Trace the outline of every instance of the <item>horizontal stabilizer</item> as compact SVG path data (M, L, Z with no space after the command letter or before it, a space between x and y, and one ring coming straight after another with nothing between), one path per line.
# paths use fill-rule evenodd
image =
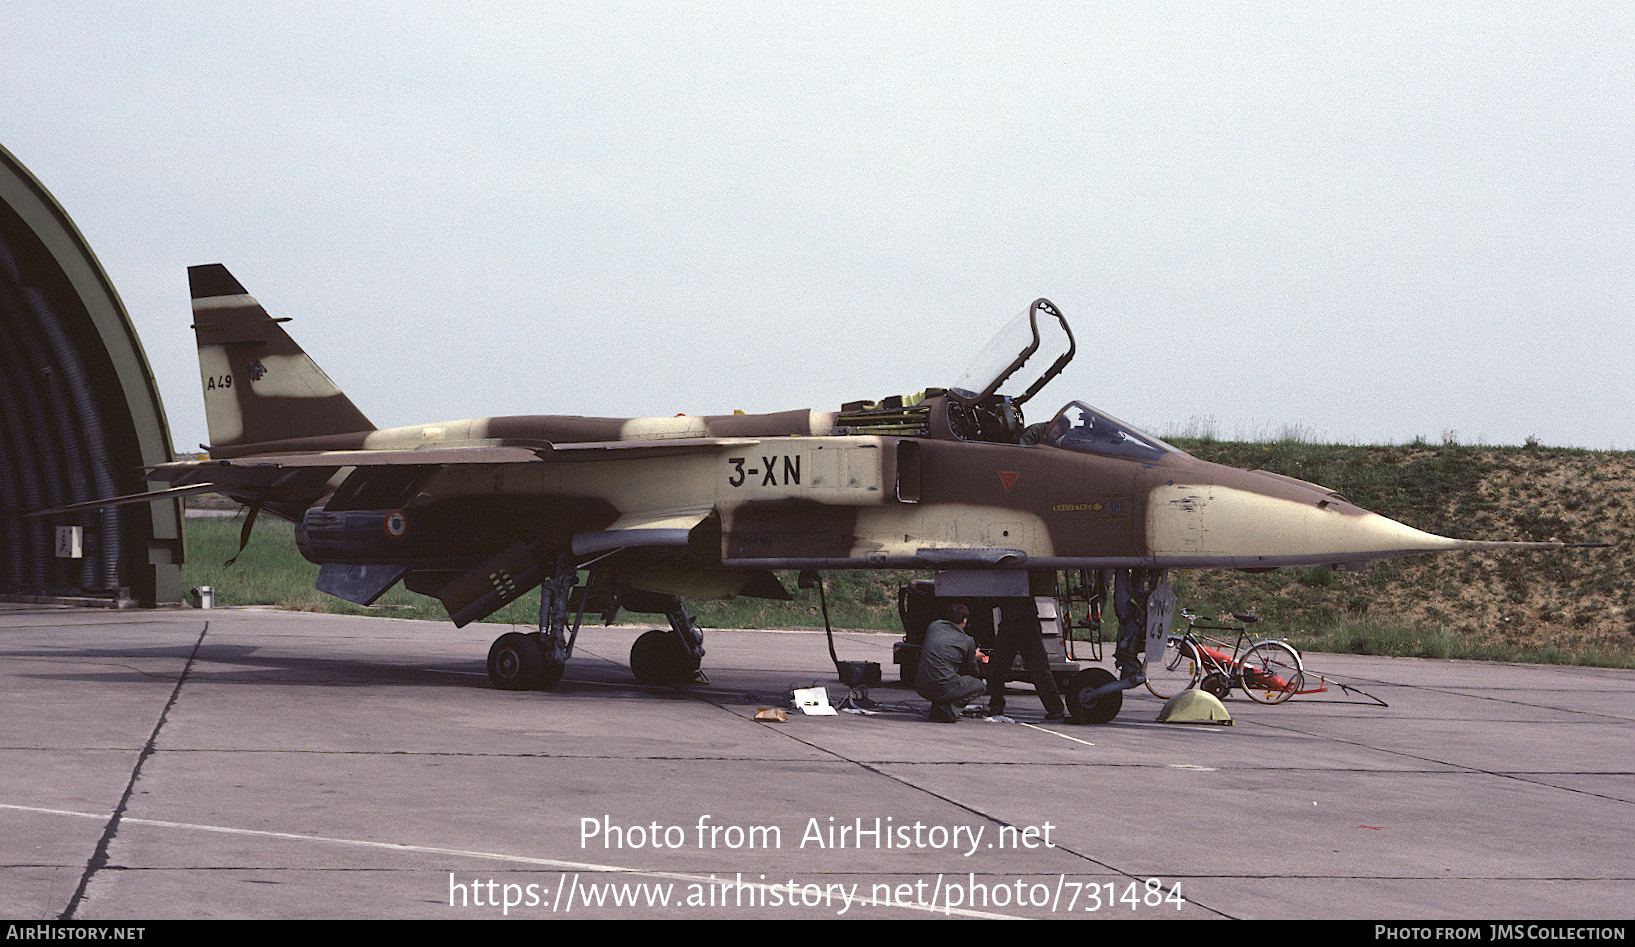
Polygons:
M36 511L24 514L23 518L41 517L56 514L171 499L208 492L214 492L219 489L215 484L194 484L116 497L87 501L50 509Z

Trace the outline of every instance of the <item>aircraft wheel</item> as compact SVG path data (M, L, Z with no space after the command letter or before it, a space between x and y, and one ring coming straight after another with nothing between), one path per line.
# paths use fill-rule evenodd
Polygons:
M1115 691L1102 696L1089 705L1083 703L1081 695L1116 680L1115 675L1103 668L1087 668L1077 673L1065 691L1066 704L1070 715L1074 720L1095 724L1110 722L1122 707L1123 691Z
M900 668L900 679L902 683L912 686L915 680L921 651L920 647L903 644L899 644L894 649L894 653Z
M644 684L669 685L684 683L692 679L700 665L699 659L688 652L676 633L650 629L634 642L630 654L630 667L637 681Z
M528 690L540 687L545 663L543 649L537 637L517 632L510 632L500 636L491 646L487 661L487 669L492 684L497 688L507 690Z
M566 666L564 662L544 660L541 670L539 688L548 690L559 684L565 673Z

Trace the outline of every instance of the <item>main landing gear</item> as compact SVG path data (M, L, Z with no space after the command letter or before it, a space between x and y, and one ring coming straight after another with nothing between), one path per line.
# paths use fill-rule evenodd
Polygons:
M560 681L565 671L565 661L546 661L546 646L541 633L526 633L512 632L500 636L491 646L487 662L488 673L493 686L505 690L521 690L548 689Z
M670 631L656 629L645 632L633 644L630 654L630 667L638 683L654 685L674 685L690 682L697 676L704 653L702 632L693 618L687 612L679 596L626 589L621 592L619 602L622 607L633 612L656 613L665 615L670 625Z
M632 673L638 682L651 685L671 685L685 683L694 679L701 665L701 657L690 652L678 634L656 629L643 633L632 646L629 661Z
M610 583L600 583L594 572L586 588L576 590L578 570L566 552L557 555L555 574L542 583L539 630L531 633L509 632L496 639L488 652L487 669L492 685L503 690L550 689L561 681L588 603L602 589L603 607L597 609L610 620L620 607L630 611L665 614L671 630L652 630L640 635L629 652L632 674L642 684L671 685L686 683L697 676L704 653L702 631L677 596L622 588L615 597Z
M570 617L570 603L577 580L577 568L567 551L557 553L554 575L541 582L539 630L532 633L511 632L500 636L491 646L487 661L487 669L492 685L504 690L549 689L561 681L584 613L585 598L581 595L578 609Z

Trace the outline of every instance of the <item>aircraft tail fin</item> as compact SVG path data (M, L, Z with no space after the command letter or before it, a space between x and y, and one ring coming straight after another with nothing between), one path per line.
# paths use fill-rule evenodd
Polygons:
M376 430L369 421L283 329L281 325L266 312L223 265L190 266L188 272L211 450Z

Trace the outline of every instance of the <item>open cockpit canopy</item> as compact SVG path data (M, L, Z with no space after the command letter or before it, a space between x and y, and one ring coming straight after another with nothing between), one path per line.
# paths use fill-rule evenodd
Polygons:
M1062 371L1076 351L1073 337L1063 314L1047 298L1035 301L1017 317L1004 326L948 390L951 397L969 404L980 403L997 393L1000 387L1030 361L1048 366L1021 395L1008 399L1012 405L1019 407Z
M959 440L1030 445L1042 444L1074 451L1124 457L1147 461L1181 451L1080 401L1073 401L1056 413L1050 422L1023 427L1021 407L1064 370L1076 352L1074 337L1063 313L1047 299L1039 298L1007 323L948 389L929 389L923 396L844 404L835 428L843 433L909 436L950 436ZM1018 378L1032 382L1020 395L1001 394L999 389ZM1018 376L1028 364L1034 368Z
M1061 372L1077 351L1074 339L1063 313L1047 299L1039 299L1004 326L948 391L950 397L974 409L1005 410L1018 409ZM1070 450L1150 460L1178 450L1078 400L1063 407L1041 432L1038 425L1023 433L1023 443L1041 443ZM999 396L999 389L1028 364L1046 366L1023 393L1013 397Z

